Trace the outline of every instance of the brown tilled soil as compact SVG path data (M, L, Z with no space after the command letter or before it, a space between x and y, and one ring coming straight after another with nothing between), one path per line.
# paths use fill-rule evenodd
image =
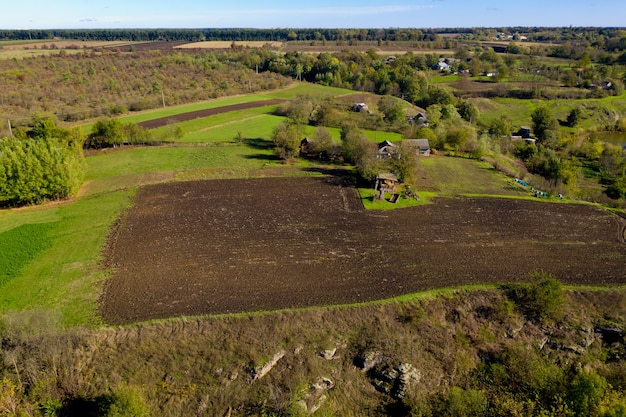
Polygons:
M137 125L147 129L152 129L164 126L168 124L183 122L211 116L223 113L266 106L275 105L286 101L282 99L270 99L224 106L214 108L195 111L169 116L164 118L154 119L137 123Z
M134 207L128 211L109 241L108 262L115 272L106 284L101 300L101 314L106 322L114 324L177 316L243 312L357 302L380 299L433 288L471 284L512 282L526 279L532 270L542 270L554 274L566 283L589 284L626 284L626 245L624 241L625 220L588 205L557 204L507 199L471 198L438 199L434 204L382 212L364 211L354 190L339 176L327 178L276 178L223 180L152 185L139 190Z

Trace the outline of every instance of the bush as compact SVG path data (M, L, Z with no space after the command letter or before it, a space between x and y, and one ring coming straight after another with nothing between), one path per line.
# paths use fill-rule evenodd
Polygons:
M562 285L559 280L549 273L539 271L535 271L530 274L531 283L518 285L513 288L514 297L519 306L529 315L540 320L549 319L556 319L561 316L564 303L564 297Z
M104 406L104 409L102 415L106 417L146 417L151 415L139 388L123 385L116 388Z
M577 416L588 416L593 414L606 392L608 385L605 379L601 376L593 372L588 372L582 371L576 375L570 386L569 393L569 398L572 408Z

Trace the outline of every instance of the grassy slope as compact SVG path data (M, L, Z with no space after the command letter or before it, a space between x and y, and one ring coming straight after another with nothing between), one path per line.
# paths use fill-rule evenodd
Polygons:
M131 189L122 192L103 194L93 198L86 198L61 206L45 210L37 210L35 216L30 209L0 212L0 224L41 224L46 231L50 246L37 254L33 261L23 266L23 273L0 286L0 311L43 310L53 314L62 316L62 322L66 325L97 323L96 312L99 287L106 274L99 265L100 255L111 225L121 210L129 204Z

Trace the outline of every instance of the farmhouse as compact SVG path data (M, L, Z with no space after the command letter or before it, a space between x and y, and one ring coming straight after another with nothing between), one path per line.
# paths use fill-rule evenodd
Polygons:
M387 140L383 141L378 144L377 158L380 159L390 158L393 153L397 148L397 145Z
M408 139L403 141L403 142L407 143L410 147L414 148L416 152L419 156L430 156L430 148L428 139Z
M426 114L422 112L418 112L416 115L412 116L413 115L407 116L407 121L411 122L417 126L418 127L428 127L428 120Z

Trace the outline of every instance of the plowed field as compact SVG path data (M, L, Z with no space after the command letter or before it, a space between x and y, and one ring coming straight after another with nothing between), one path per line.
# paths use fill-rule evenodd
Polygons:
M469 198L439 199L434 204L382 212L364 211L356 194L340 177L326 178L277 178L171 183L142 187L136 197L135 206L127 212L109 241L108 260L115 273L107 282L101 300L101 314L106 322L114 324L175 316L243 312L368 301L434 288L468 284L513 282L527 278L530 271L539 269L552 273L566 283L589 284L626 284L626 245L624 241L624 219L587 205L556 204L508 199Z

